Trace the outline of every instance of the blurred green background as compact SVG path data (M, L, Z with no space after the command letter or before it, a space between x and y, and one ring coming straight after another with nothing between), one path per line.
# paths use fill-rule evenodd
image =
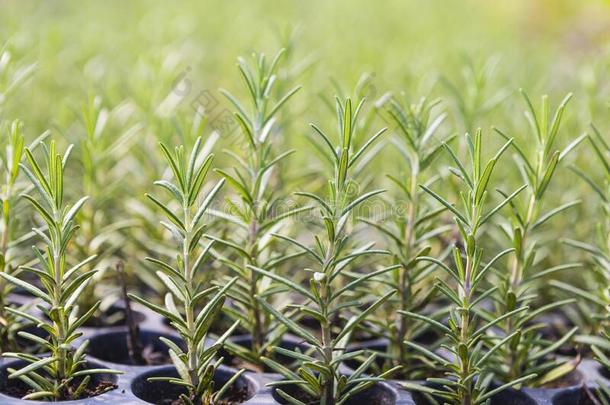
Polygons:
M289 117L284 117L285 142L299 149L290 167L298 179L303 165L313 165L309 146L302 141L311 121L333 129L333 114L325 102L336 93L368 95L370 109L386 91L403 92L413 101L424 95L441 98L449 117L442 131L461 134L479 127L490 133L492 124L523 140L531 136L523 117L524 103L517 90L523 87L537 103L541 94L548 94L554 108L568 91L574 93L560 136L562 146L588 130L593 120L604 133L610 130L608 69L610 60L610 2L569 0L457 1L266 1L99 1L0 1L0 44L11 62L0 64L1 119L23 119L29 138L50 128L57 139L77 143L85 136L82 109L96 96L114 113L110 133L133 131L129 152L107 165L108 183L125 176L129 179L111 195L97 189L98 201L105 201L110 224L130 212L125 207L148 191L163 167L155 142L161 138L177 144L185 135L176 135L175 122L192 122L194 107L211 98L218 106L207 112L215 115L229 107L217 91L222 86L240 95L244 94L235 66L236 57L258 51L273 54L284 46L288 51L287 70L282 71L288 85L303 84L303 90L291 101ZM598 170L587 146L582 145L568 160L548 196L553 206L584 196L584 205L557 220L548 237L557 239L557 234L590 241L599 207L589 188L565 167L572 163L596 176ZM383 182L383 174L401 169L400 161L380 158L372 175L374 181ZM499 181L519 184L518 171L508 163ZM22 75L30 77L16 88L9 85ZM551 255L552 262L562 262L563 249ZM221 133L220 147L234 142ZM372 126L379 128L385 124L375 117ZM74 193L81 193L83 185L75 182ZM500 143L490 134L489 143Z

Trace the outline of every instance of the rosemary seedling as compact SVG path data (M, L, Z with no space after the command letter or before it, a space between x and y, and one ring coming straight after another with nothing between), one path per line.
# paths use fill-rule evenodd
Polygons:
M2 273L15 275L15 269L9 254L9 247L12 240L12 234L14 210L14 205L16 198L15 185L19 172L19 164L22 158L24 144L24 140L21 130L22 124L16 121L11 124L10 130L3 129L3 134L6 138L6 155L3 155L2 163L5 181L2 186L2 232L0 246L0 266ZM7 282L3 277L0 281L0 353L9 350L16 350L16 331L21 328L20 319L11 315L4 308L9 305L8 298L13 285Z
M134 225L134 221L120 219L120 213L115 202L119 195L125 191L125 178L122 170L117 170L120 163L130 151L130 146L136 137L139 125L133 125L126 130L122 128L124 117L117 123L117 109L109 110L103 106L101 97L97 96L89 99L82 109L82 121L84 134L79 133L76 150L80 153L79 160L82 166L82 187L85 194L91 197L90 203L84 206L79 216L79 222L82 227L79 238L75 242L75 247L81 255L96 255L98 272L79 300L79 306L85 310L91 307L98 297L101 301L100 310L94 315L97 325L113 325L124 321L124 315L121 310L109 316L105 312L120 296L119 289L112 285L106 279L116 257L129 241L122 233L127 228Z
M19 262L23 261L25 254L20 248L21 243L28 239L28 234L16 239L18 225L16 205L18 201L18 195L27 190L27 185L18 180L20 171L20 164L22 160L25 140L22 131L23 124L16 120L1 129L3 138L6 142L5 154L0 157L2 165L3 178L1 198L2 206L2 221L0 227L1 232L0 241L0 271L17 277L20 271ZM14 286L3 278L0 278L0 353L6 351L19 351L17 332L30 322L7 311L5 307L10 305L9 296ZM45 133L31 144L29 148L34 148L46 135ZM30 304L21 306L19 310L26 311Z
M388 311L373 319L389 342L383 368L387 369L397 366L402 366L401 375L409 379L416 379L424 364L412 350L402 342L406 340L412 341L427 331L428 324L403 317L402 312L421 312L436 292L425 283L432 269L432 265L416 260L418 257L428 255L431 250L431 240L453 228L448 225L438 225L436 221L445 208L432 208L423 196L424 191L417 186L421 183L431 184L440 176L430 176L427 172L432 170L431 165L443 148L441 142L435 142L435 136L446 115L445 113L434 114L433 110L440 101L423 98L417 103L404 106L394 96L386 99L383 106L395 129L396 135L393 142L409 172L399 176L387 175L400 194L392 203L396 206L403 204L402 209L388 221L377 222L367 219L362 220L375 227L388 241L395 262L401 266L386 275L385 283L397 292L387 306Z
M393 266L362 274L349 272L350 264L357 259L388 252L372 249L372 243L354 247L351 222L356 210L384 190L375 190L357 196L349 189L354 183L350 170L361 159L368 148L381 136L385 129L378 131L360 148L355 150L352 143L359 114L362 109L364 99L354 108L349 98L343 104L337 99L337 117L339 125L339 144L333 144L330 137L317 126L312 125L333 165L332 177L328 178L328 194L324 196L307 193L298 193L313 200L319 208L323 233L315 236L315 244L312 248L287 236L276 236L305 251L314 262L316 267L310 280L308 289L289 279L260 268L250 267L259 274L271 278L304 299L303 304L293 304L282 313L262 299L258 299L264 308L287 327L313 347L314 354L295 352L276 347L275 351L298 361L301 365L296 373L266 358L265 362L285 377L287 381L269 383L283 399L292 404L300 404L309 400L325 405L343 404L347 400L395 371L390 370L375 377L367 377L363 373L374 359L376 354L371 355L364 365L349 376L341 373L339 367L342 361L362 354L362 350L346 354L345 349L352 333L359 324L394 295L395 291L390 291L361 310L362 302L348 299L356 288L382 274L398 267ZM289 317L293 309L312 317L318 325L320 338L315 336ZM308 400L290 394L282 387L288 383L295 385ZM343 324L339 325L335 319L345 319L350 308L358 312ZM338 333L332 332L335 327L340 328Z
M499 297L495 310L497 316L534 304L538 295L537 290L540 286L540 280L561 271L580 267L578 263L563 264L546 269L539 269L541 245L538 236L540 230L549 220L581 202L578 201L569 202L545 212L542 211L545 194L557 170L558 165L584 138L580 136L561 151L554 149L566 106L572 95L567 95L558 107L552 119L549 115L548 97L543 96L541 112L537 113L527 95L522 92L528 107L527 118L536 141L532 159L527 156L527 149L515 142L511 145L516 154L520 172L527 187L521 195L525 205L518 198L510 202L511 214L510 222L501 223L501 228L516 251L509 264L509 270L503 278L498 291ZM543 339L539 330L544 327L544 323L535 323L536 317L573 301L573 298L549 303L530 311L522 311L498 325L504 331L497 339L515 331L519 331L511 340L509 344L499 349L496 353L498 364L496 372L499 379L508 382L533 373L538 375L538 379L527 381L531 385L541 385L552 381L573 370L579 362L556 359L554 355L555 350L571 340L577 330L576 326L552 343ZM508 135L496 129L501 136L508 140Z
M260 357L264 355L270 356L269 347L280 339L285 328L271 324L272 318L262 308L256 297L264 297L269 284L257 273L248 266L261 267L273 272L284 262L274 250L270 235L279 230L285 220L310 208L306 207L291 209L283 206L284 195L273 180L281 163L295 151L289 150L278 154L275 143L277 115L284 105L300 88L296 87L274 100L274 88L278 82L277 72L284 54L282 49L269 64L263 53L256 56L254 69L240 58L238 64L239 71L245 82L251 102L250 111L235 97L226 91L221 90L236 109L235 116L244 137L242 155L227 151L237 164L232 171L217 170L227 181L239 198L239 202L228 200L230 214L211 211L235 226L236 230L231 238L211 237L220 244L227 247L232 254L220 259L238 276L238 281L229 293L232 299L233 306L226 308L226 312L233 318L240 321L240 326L248 331L252 340L250 347L231 345L231 349L236 355L257 366L262 365Z
M575 167L572 168L593 190L601 200L600 220L596 226L596 243L587 243L570 239L563 240L568 245L580 249L588 254L592 263L593 277L585 280L593 283L593 288L587 290L564 282L556 281L551 282L569 294L580 298L589 308L589 315L596 323L590 332L596 334L589 336L579 336L579 340L590 345L597 359L605 368L610 369L610 335L607 331L610 324L610 191L610 146L596 127L592 125L593 134L587 137L591 146L603 169L603 179L598 181L588 174ZM606 392L606 397L610 399L610 392Z
M156 377L149 380L161 380L186 387L187 393L181 394L179 399L186 405L214 405L242 372L237 373L217 391L214 386L214 375L222 360L214 358L223 342L237 326L237 321L210 346L206 347L208 329L223 307L227 292L235 283L236 279L231 279L223 288L215 287L204 288L196 277L209 256L213 241L202 247L202 238L207 226L202 220L225 180L218 181L202 199L205 180L212 163L213 155L204 156L201 152L201 138L197 138L189 156L185 155L184 146L176 147L174 154L161 142L161 149L176 181L160 180L154 183L169 193L173 201L168 205L152 195L146 195L163 213L167 220L160 223L170 232L179 244L175 264L154 258L146 258L158 267L157 275L168 289L163 307L132 294L128 296L168 319L184 341L184 349L164 337L159 338L168 346L170 357L179 377Z
M450 148L445 147L458 168L451 169L463 186L460 196L463 206L462 210L422 184L421 188L453 214L462 240L462 245L454 247L453 256L454 268L450 267L442 261L432 257L418 257L418 261L432 262L442 269L453 283L438 277L436 288L452 303L447 326L421 314L405 313L408 317L428 322L447 336L449 343L442 346L451 354L448 359L416 343L407 341L406 344L429 358L445 371L445 377L427 379L429 385L407 384L407 387L447 403L459 405L471 405L483 403L497 393L535 377L535 375L527 375L492 388L491 357L520 331L516 330L487 349L484 344L486 331L520 312L526 311L527 307L519 308L489 321L479 315L480 303L490 296L497 288L482 288L496 262L514 250L510 248L500 252L487 263L483 263L483 249L481 245L481 228L503 207L513 200L525 187L519 188L491 209L487 210L488 190L496 164L513 140L510 140L497 151L494 157L485 163L482 156L482 135L479 129L474 136L466 135L470 159L470 171Z
M69 268L66 250L78 228L74 220L88 197L83 197L70 206L64 202L64 172L71 146L63 157L57 153L54 141L48 146L44 144L46 171L42 168L29 149L24 150L30 167L20 165L39 195L38 199L26 193L22 196L32 204L46 226L34 230L46 248L33 247L39 268L21 266L23 271L31 272L38 280L40 287L8 273L0 273L4 279L27 291L44 302L38 307L46 317L41 319L17 309L6 307L9 312L35 323L51 336L47 340L23 331L19 332L20 336L42 346L51 355L42 358L20 352L7 352L3 356L21 359L30 364L18 370L9 369L9 378L18 378L31 387L33 392L25 395L24 399L70 400L86 395L88 389L95 389L99 393L113 386L89 387L92 374L119 372L106 369L87 369L86 356L87 339L74 348L72 343L82 334L77 330L97 309L99 302L79 317L76 300L96 272L95 268L83 273L80 269L95 260L93 255Z

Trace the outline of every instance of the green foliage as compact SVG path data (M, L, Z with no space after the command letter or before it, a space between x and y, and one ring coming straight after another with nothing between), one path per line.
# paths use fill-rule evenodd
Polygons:
M213 377L222 359L215 358L225 340L237 326L238 321L210 346L206 346L206 338L210 327L222 309L228 291L235 283L236 279L230 280L223 288L202 286L196 277L209 257L212 241L203 248L202 239L206 231L206 224L202 221L216 195L224 184L224 179L218 182L202 196L206 177L212 164L213 155L204 156L201 152L201 138L197 139L188 157L183 146L177 147L173 153L161 142L161 148L175 181L161 180L154 182L172 197L172 204L167 204L152 195L146 195L167 219L160 224L170 232L179 244L176 254L176 264L154 258L146 258L158 267L157 275L168 289L163 307L130 293L130 297L165 317L181 336L184 348L167 339L160 338L168 347L171 359L180 378L158 377L150 379L166 381L186 387L189 393L179 396L182 403L190 405L210 405L218 402L226 390L242 372L237 373L221 389L215 390Z
M498 387L492 387L492 356L520 331L516 330L495 342L492 347L486 348L487 331L519 312L527 311L528 307L521 307L489 321L480 315L480 310L483 301L496 291L496 287L484 287L495 264L514 249L503 250L487 262L483 262L483 249L481 245L481 228L503 207L510 203L526 186L516 190L491 209L487 209L488 191L497 162L513 141L509 140L485 163L482 154L482 135L479 129L474 136L466 135L470 160L470 170L459 160L454 152L446 148L457 167L452 171L462 183L460 194L462 210L422 184L421 188L453 214L461 236L461 246L456 246L453 251L453 268L433 257L420 257L416 260L433 262L449 277L449 282L437 277L436 287L451 304L448 326L428 317L406 312L406 316L425 321L437 328L448 338L448 343L442 346L450 353L446 358L413 342L404 343L427 356L441 369L446 370L443 377L426 379L432 385L424 387L408 385L409 387L452 404L470 405L483 403L496 393L534 378L535 374L523 376Z
M292 331L312 346L312 354L275 348L277 352L295 359L301 364L297 371L292 371L269 359L264 359L267 364L285 377L285 381L270 383L281 397L293 404L300 404L299 400L282 389L282 385L293 384L312 400L324 405L342 404L357 393L384 379L395 370L391 370L374 377L365 375L366 365L348 376L341 373L339 369L341 362L362 354L358 352L348 353L345 349L355 328L394 295L394 290L370 302L366 309L358 310L364 305L361 301L350 299L354 290L381 275L399 267L392 266L368 273L355 273L348 270L355 260L388 252L372 249L371 242L358 247L353 245L351 220L359 208L384 190L376 190L360 194L351 191L356 183L351 176L351 169L385 130L377 131L359 150L352 147L359 115L364 104L364 99L354 108L349 97L344 103L337 99L338 143L334 143L324 131L312 124L313 129L324 145L327 156L333 163L333 171L328 180L328 193L324 196L307 193L299 193L315 202L320 216L320 225L324 231L315 236L315 243L311 248L290 237L280 235L276 236L294 245L300 250L304 250L315 265L315 269L307 270L313 273L307 288L292 280L260 268L250 267L259 274L269 277L302 298L303 303L290 305L285 311L279 311L263 300L259 299L264 308ZM312 317L318 326L319 338L291 319L290 314L292 309ZM350 308L356 310L356 314L350 317L344 325L336 325L334 319L345 318ZM341 326L339 334L331 332L334 326ZM374 360L375 354L367 360L368 365ZM343 278L349 280L343 284Z
M527 382L531 385L548 383L572 371L579 362L557 359L553 351L570 340L577 331L576 326L556 341L550 342L541 335L540 329L545 327L545 323L535 323L536 317L575 301L568 299L542 305L537 301L542 276L548 278L558 272L581 267L578 263L562 264L545 269L539 269L542 249L538 232L549 220L581 202L573 201L543 212L544 197L551 181L556 174L558 165L585 137L578 137L562 151L556 150L555 146L565 108L572 95L567 95L558 107L552 119L549 115L548 97L543 96L540 112L536 112L527 95L523 92L528 109L525 114L532 133L536 140L536 145L529 158L525 146L511 143L523 180L528 186L521 195L524 203L517 198L510 202L511 219L500 224L501 228L515 250L509 264L509 272L502 276L494 314L489 314L490 318L497 317L524 307L538 305L536 310L519 312L498 325L502 331L497 340L515 331L520 331L511 339L510 344L499 349L496 353L498 366L496 372L501 381L508 382L534 373L540 376L535 380ZM503 138L509 139L503 132L496 130Z
M387 176L399 192L390 203L393 208L390 220L384 218L380 221L365 219L363 221L375 227L386 239L398 268L386 274L383 284L389 286L396 293L386 306L388 311L373 318L371 328L377 327L384 331L380 334L389 340L389 344L383 369L401 366L401 375L407 379L423 378L430 369L426 365L427 361L403 343L405 340L413 341L430 330L430 325L416 319L408 319L400 313L409 312L420 312L434 299L435 291L427 281L434 266L416 259L431 252L433 241L452 227L439 224L438 218L446 209L429 206L427 199L421 196L426 193L417 186L421 183L431 184L440 178L432 166L444 146L436 139L438 130L446 117L445 113L434 113L440 101L423 98L416 103L404 106L394 97L386 98L381 106L395 128L395 137L392 141L400 154L402 167L407 167L408 173Z
M593 277L590 282L594 288L586 289L556 280L553 284L571 295L579 298L582 302L587 304L587 309L593 313L592 318L597 321L592 331L595 335L578 337L581 342L590 345L598 361L606 368L610 368L610 360L608 356L610 352L610 336L607 332L607 328L610 323L610 218L610 146L596 127L592 125L593 134L587 138L594 153L602 168L603 177L599 182L588 174L574 167L572 168L595 192L601 201L600 220L597 224L596 231L596 245L570 239L563 240L566 244L588 253L592 264ZM610 398L606 391L606 397Z
M23 156L25 140L23 134L23 125L20 121L16 120L9 125L4 126L1 130L2 139L6 142L5 154L1 157L3 177L5 181L2 185L1 201L2 205L2 214L0 248L0 272L17 277L20 272L19 263L23 261L24 252L20 249L24 242L30 238L33 234L17 237L18 221L16 206L19 195L27 189L27 184L19 180L20 166ZM30 322L17 316L6 310L6 306L11 305L9 295L13 289L13 285L7 282L4 278L0 278L0 352L18 350L17 332ZM35 140L28 148L33 149L42 140L46 137L46 133ZM26 311L30 305L23 305L18 308L19 311Z
M18 352L7 352L2 355L23 360L30 364L19 370L10 369L9 378L19 378L33 389L24 399L40 399L63 400L80 398L94 373L118 373L112 370L88 369L85 363L85 352L88 339L73 348L74 341L83 334L78 329L97 308L98 303L81 316L77 315L78 309L75 305L77 299L97 270L81 272L81 268L94 260L94 255L70 267L66 255L67 248L78 228L75 222L75 217L88 198L84 197L71 205L64 203L64 172L71 148L63 156L57 153L54 141L48 146L43 143L45 167L41 166L29 148L24 150L30 167L20 165L40 197L23 194L42 219L45 226L33 229L43 243L45 248L32 247L40 267L21 266L22 270L36 277L40 287L5 272L0 274L7 281L22 288L41 300L44 304L37 306L47 319L39 319L27 313L11 307L4 307L8 312L35 323L49 334L50 339L46 340L21 330L18 335L43 347L51 355L42 358ZM77 383L79 377L83 378Z
M275 87L282 83L278 77L278 70L285 52L281 50L269 63L263 54L254 55L254 68L242 59L238 59L238 69L245 83L251 105L247 108L237 98L226 91L222 91L236 110L234 114L244 138L240 152L226 151L236 164L230 171L217 170L228 182L238 199L227 199L228 212L210 211L232 225L231 237L212 237L218 244L227 248L227 254L218 253L219 259L237 276L237 281L229 293L234 305L226 309L227 313L252 335L251 348L231 344L230 349L237 355L256 365L261 365L261 356L271 354L268 348L278 342L285 330L280 324L272 324L273 318L264 311L256 297L266 297L271 293L269 280L252 270L250 266L261 267L274 273L283 262L273 243L272 234L279 231L287 220L311 208L307 207L293 208L287 204L286 196L280 187L276 178L282 164L295 150L288 150L280 153L274 139L281 130L277 128L278 114L286 103L300 88L296 87L274 99Z
M98 272L79 299L79 307L90 308L96 300L101 300L100 309L95 315L101 323L105 322L105 312L119 297L118 289L108 280L112 274L108 270L114 268L114 263L128 242L124 234L126 229L135 225L135 221L121 218L121 213L115 202L126 191L125 186L127 179L119 168L119 164L128 156L139 129L139 124L129 125L129 116L117 120L117 110L110 110L103 106L101 97L97 96L89 99L82 109L82 132L75 140L81 166L82 189L92 200L79 212L80 236L76 241L74 248L80 255L96 255ZM91 266L87 266L82 270L89 270Z

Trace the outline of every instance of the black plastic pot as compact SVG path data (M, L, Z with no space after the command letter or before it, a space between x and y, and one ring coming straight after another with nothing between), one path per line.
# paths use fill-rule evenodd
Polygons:
M160 339L161 336L181 346L183 341L175 335L144 329L139 331L139 342L141 346L144 358L149 360L149 363L136 364L129 354L128 339L129 335L127 331L112 331L97 333L89 338L88 354L97 359L116 365L127 365L135 367L150 365L159 365L172 363L168 355L168 347Z

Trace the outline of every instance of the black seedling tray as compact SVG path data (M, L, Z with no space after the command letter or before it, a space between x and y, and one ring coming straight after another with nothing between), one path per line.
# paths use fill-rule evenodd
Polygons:
M575 386L555 389L531 389L525 388L519 391L507 390L492 399L491 405L586 405L594 403L588 398L586 387L593 392L600 383L610 386L610 381L600 373L600 367L595 361L586 359L580 363L577 371L582 374L582 382ZM149 403L137 396L155 398L158 393L152 392L141 394L148 389L146 378L152 375L171 375L174 367L170 365L146 366L131 366L102 360L90 354L87 359L96 365L123 371L125 373L115 376L117 388L101 395L81 400L62 402L76 405L111 404L145 404ZM380 405L421 405L426 403L419 400L408 391L402 388L402 382L393 380L382 383L352 399L347 405L355 405L359 404L376 405L373 396ZM126 326L100 327L82 327L83 339L89 339L92 344L90 351L100 353L105 357L116 355L121 356L120 352L125 350L118 338L127 331ZM236 383L246 387L250 398L243 404L254 405L279 404L272 389L265 384L282 378L279 374L245 372ZM169 330L158 315L138 305L133 305L133 309L141 314L140 331L145 343L149 342L154 344L159 334L179 342L178 336ZM38 404L50 404L43 401L26 401L0 393L0 404L13 405ZM220 366L218 378L222 380L230 377L237 370L226 366ZM6 376L6 368L17 360L2 359L0 363L0 375ZM349 368L345 366L343 372L349 372ZM236 341L246 339L239 336ZM162 343L157 347L164 347Z

